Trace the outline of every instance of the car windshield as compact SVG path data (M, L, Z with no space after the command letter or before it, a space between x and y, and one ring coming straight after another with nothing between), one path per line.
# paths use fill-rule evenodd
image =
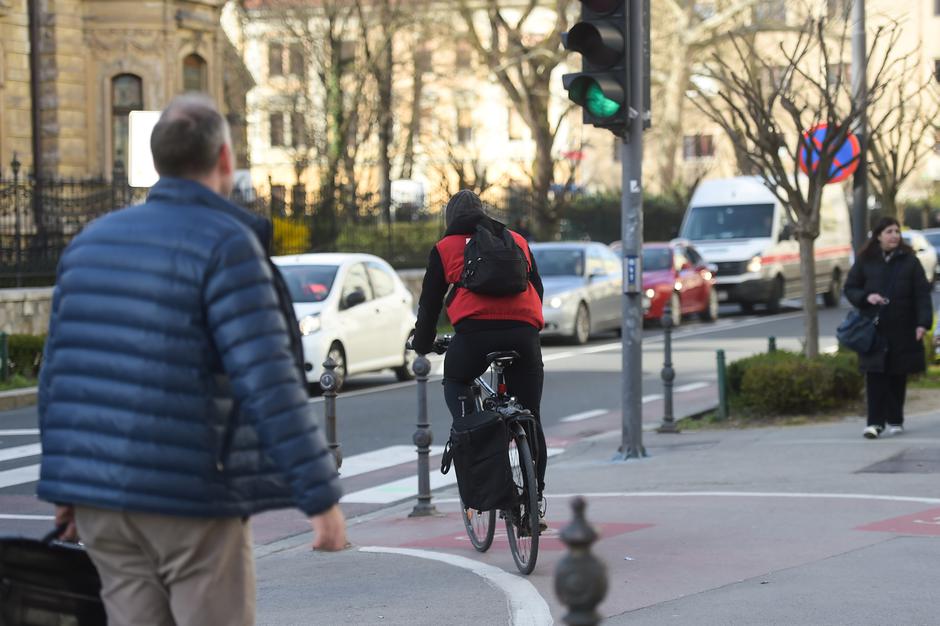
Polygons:
M643 248L642 267L643 271L659 271L671 269L672 262L669 248Z
M537 248L532 250L540 276L584 276L584 251L580 249L550 248Z
M701 206L691 207L679 237L692 240L711 240L771 237L774 208L773 204L761 204L759 205L733 205Z
M293 303L314 303L323 301L328 297L338 269L336 266L320 265L287 266L281 265L279 268L286 281Z

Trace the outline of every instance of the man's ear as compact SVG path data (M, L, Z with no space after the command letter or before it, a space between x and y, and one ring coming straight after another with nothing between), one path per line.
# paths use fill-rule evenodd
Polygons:
M224 143L220 149L219 155L218 166L220 173L227 176L233 174L235 168L234 157L230 144Z

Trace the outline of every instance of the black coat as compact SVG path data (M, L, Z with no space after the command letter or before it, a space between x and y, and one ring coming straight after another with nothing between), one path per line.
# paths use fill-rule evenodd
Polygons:
M847 299L865 315L875 317L879 307L868 303L867 298L870 293L878 293L889 298L890 302L881 308L876 345L871 353L859 355L859 364L862 371L896 375L920 372L925 370L924 342L915 340L916 327L931 328L933 315L930 284L918 259L908 251L899 249L887 263L878 251L875 255L858 258L849 273L845 283L844 292ZM893 278L893 286L887 283Z

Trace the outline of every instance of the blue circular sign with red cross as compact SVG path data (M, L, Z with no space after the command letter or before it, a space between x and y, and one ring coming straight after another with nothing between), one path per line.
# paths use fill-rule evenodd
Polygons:
M855 172L859 164L860 142L854 134L849 133L840 147L836 150L829 168L829 177L826 184L840 182L845 180ZM827 124L821 124L803 133L799 155L799 167L807 175L817 170L820 159L820 155L827 132ZM807 150L807 143L812 145L811 149Z

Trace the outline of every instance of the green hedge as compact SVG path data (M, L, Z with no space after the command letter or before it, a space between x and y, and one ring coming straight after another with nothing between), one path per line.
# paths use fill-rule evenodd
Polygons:
M859 398L864 384L864 379L858 369L857 356L853 353L840 352L832 355L823 355L810 359L798 353L779 350L772 353L756 355L730 363L727 374L728 387L733 403L751 412L762 415L810 414L834 408Z
M7 336L8 354L9 363L7 377L18 374L27 378L33 378L37 377L42 358L42 353L45 340L45 335L12 334Z
M571 199L568 205L561 209L562 223L561 239L566 240L587 237L594 241L608 243L620 239L621 227L621 197L619 192L576 196ZM667 241L677 236L686 207L679 201L671 196L659 195L644 195L644 208L643 237L644 241Z

